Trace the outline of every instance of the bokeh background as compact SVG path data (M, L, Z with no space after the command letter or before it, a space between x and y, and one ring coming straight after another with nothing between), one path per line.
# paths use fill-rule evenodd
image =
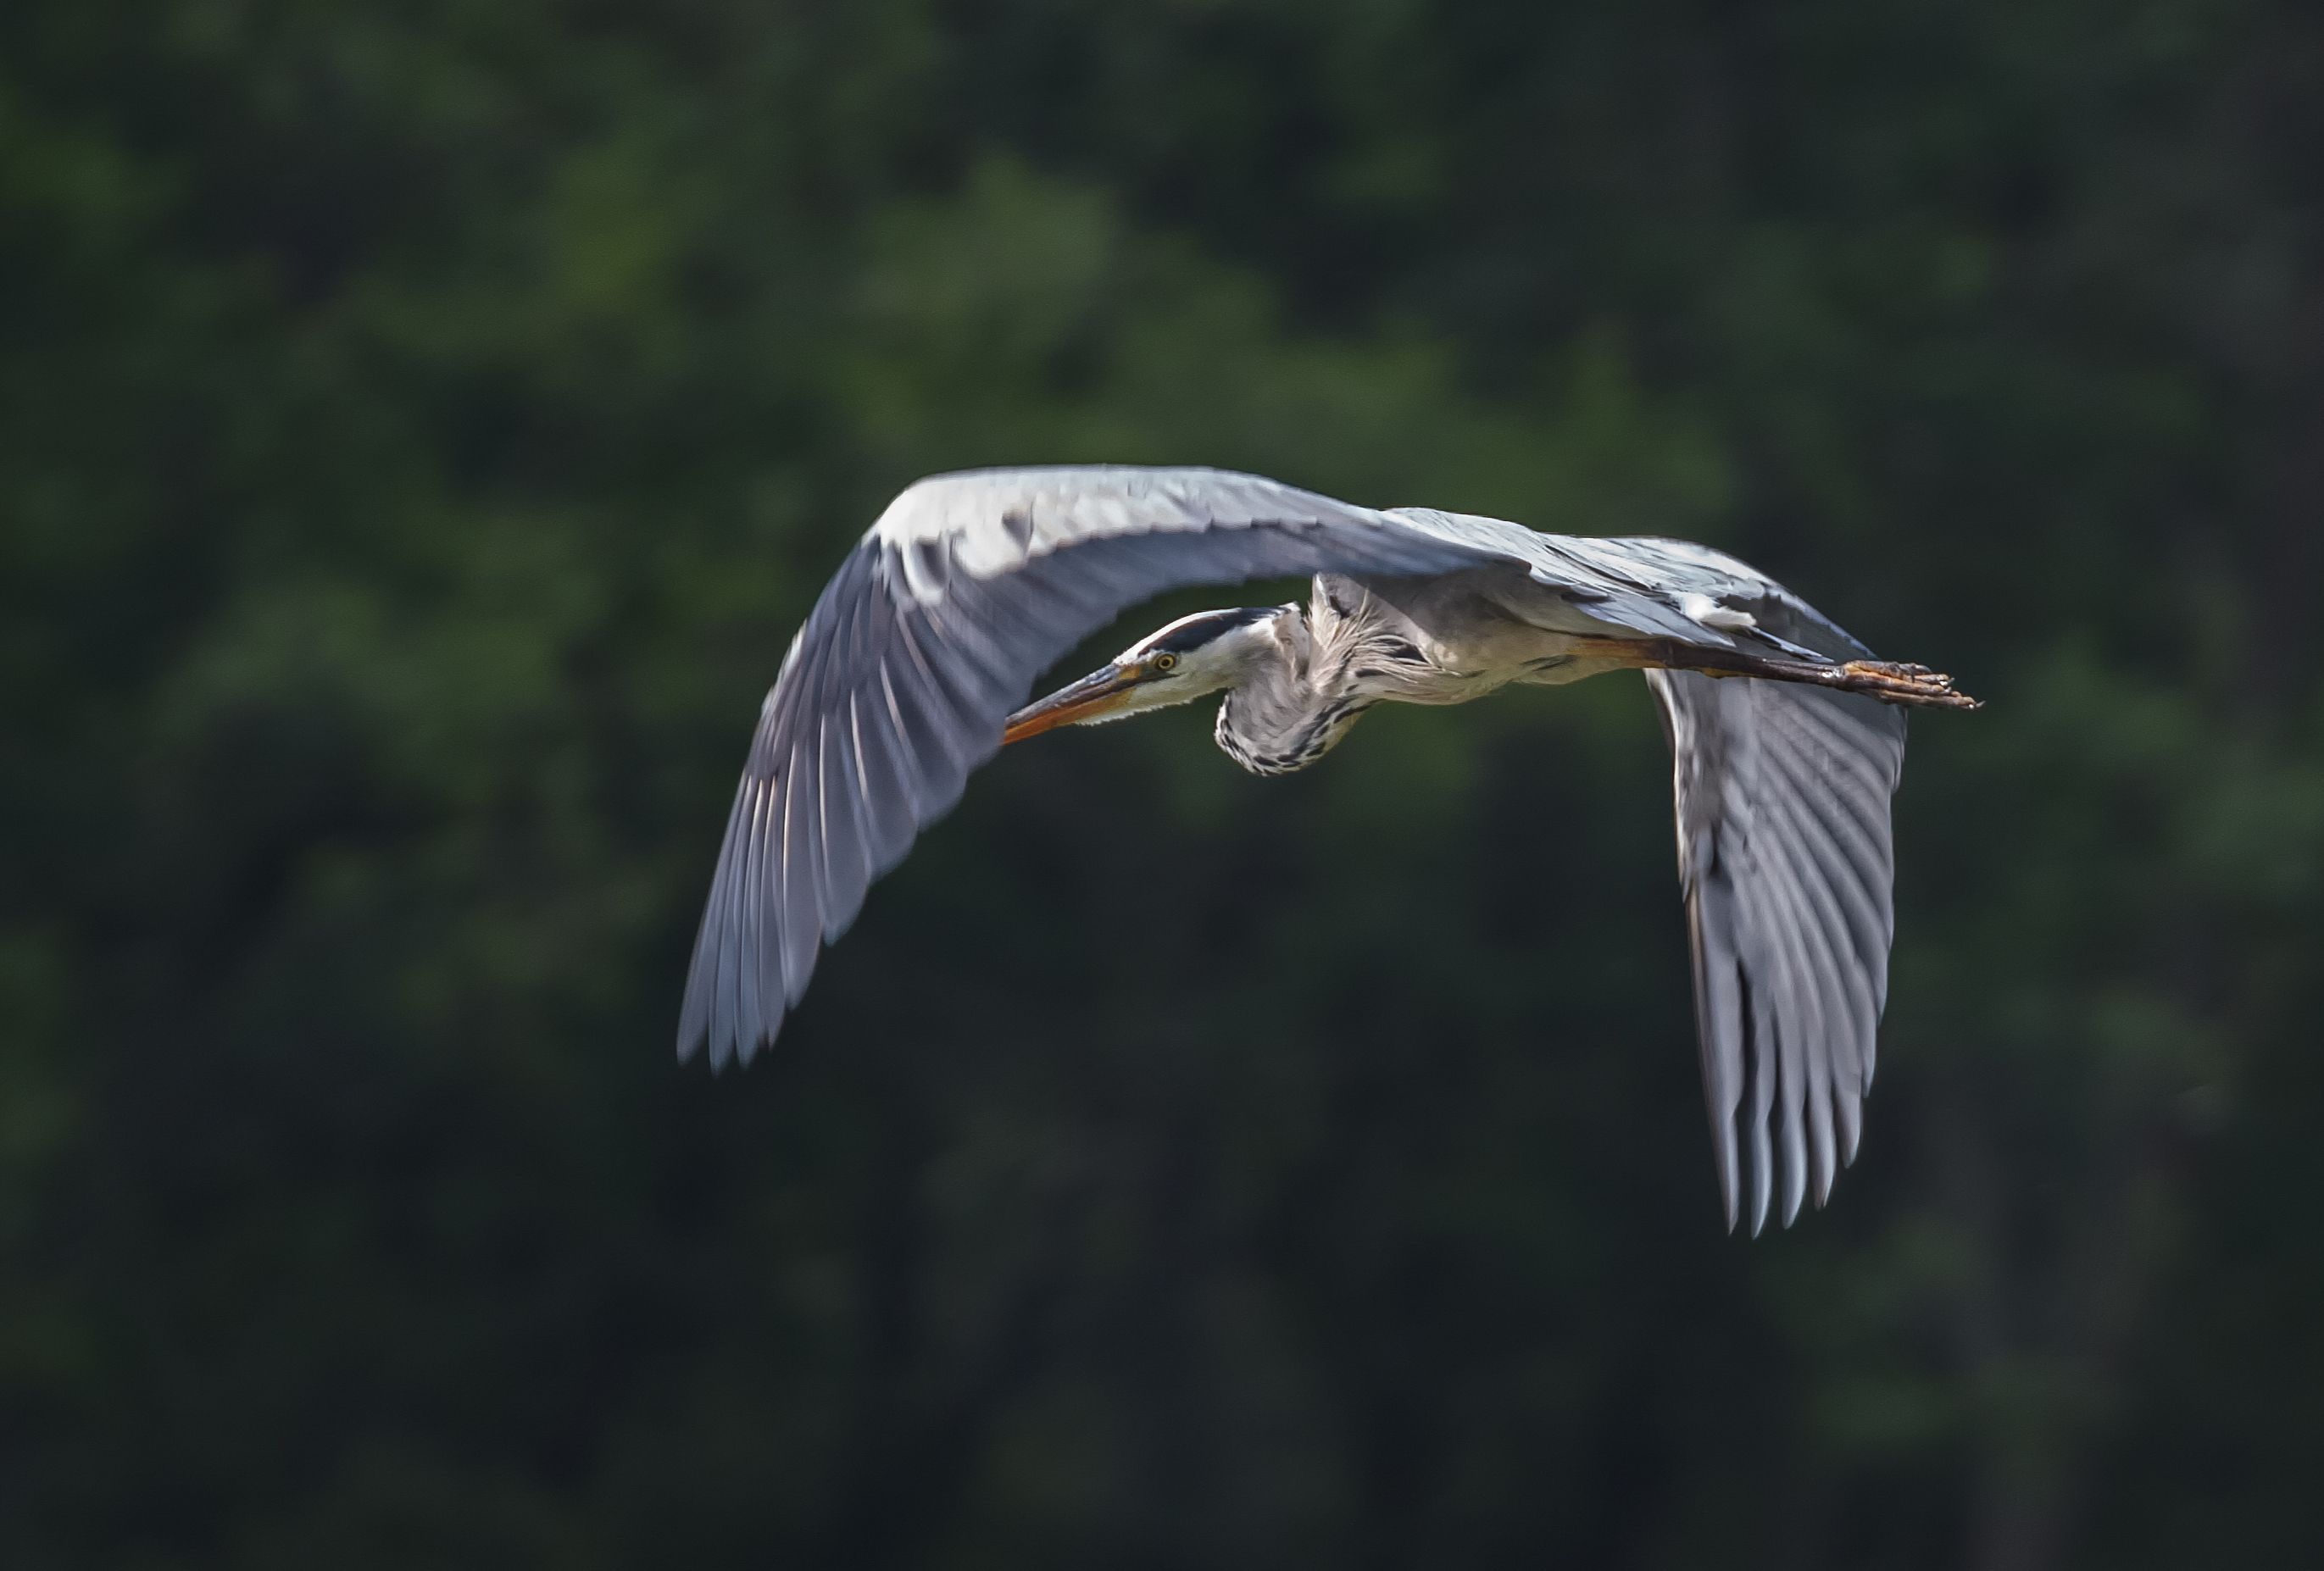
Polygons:
M32 0L0 8L0 1525L10 1567L805 1566L2098 1567L2317 1564L2324 1430L2324 694L2318 679L2324 563L2324 19L2289 0L1829 0L1617 6L1235 0ZM901 484L945 467L1078 459L1243 465L1351 498L1715 541L1780 575L1886 653L1952 670L1988 710L1916 719L1903 796L1896 978L1862 1156L1825 1211L1754 1243L1722 1233L1699 1093L1661 739L1634 680L1372 718L1320 769L1261 783L1215 754L1198 711L1012 749L874 896L769 1061L718 1079L669 1053L683 966L756 703L825 573Z

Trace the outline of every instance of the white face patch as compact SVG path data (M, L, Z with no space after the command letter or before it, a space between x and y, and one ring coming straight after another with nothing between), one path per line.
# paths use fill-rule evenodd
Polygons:
M1185 703L1231 686L1241 679L1250 664L1276 649L1276 619L1296 606L1199 612L1178 620L1132 644L1113 663L1122 669L1144 668L1143 677L1099 712L1070 721L1075 724L1104 723L1157 709ZM1158 669L1155 661L1167 656L1169 669Z

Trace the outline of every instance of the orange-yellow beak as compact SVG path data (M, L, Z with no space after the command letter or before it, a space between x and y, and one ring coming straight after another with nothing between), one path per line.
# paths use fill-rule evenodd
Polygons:
M1139 668L1110 665L1017 712L1005 723L1003 744L1015 743L1065 724L1097 718L1120 706L1145 675Z

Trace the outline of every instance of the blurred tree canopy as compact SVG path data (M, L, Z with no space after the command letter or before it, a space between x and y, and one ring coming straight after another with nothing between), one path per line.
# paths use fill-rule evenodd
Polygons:
M2262 0L1432 5L1411 0L412 1L30 0L0 23L0 1518L11 1567L788 1565L2161 1566L2313 1563L2324 1426L2324 19ZM1723 1236L1702 1129L1661 741L1635 682L1378 717L1312 775L1244 779L1187 713L1011 751L873 898L768 1062L715 1081L668 1053L685 957L754 705L825 572L902 483L943 467L1076 459L1244 465L1346 496L1715 541L1777 573L1886 652L1951 669L1990 709L1917 721L1901 813L1897 977L1862 1157L1826 1211L1755 1244Z

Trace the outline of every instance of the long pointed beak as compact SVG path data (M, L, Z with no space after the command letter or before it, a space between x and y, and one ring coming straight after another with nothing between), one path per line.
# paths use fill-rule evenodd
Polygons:
M1110 665L1017 712L1005 723L1003 744L1017 742L1065 724L1094 718L1119 705L1141 678L1136 669Z

